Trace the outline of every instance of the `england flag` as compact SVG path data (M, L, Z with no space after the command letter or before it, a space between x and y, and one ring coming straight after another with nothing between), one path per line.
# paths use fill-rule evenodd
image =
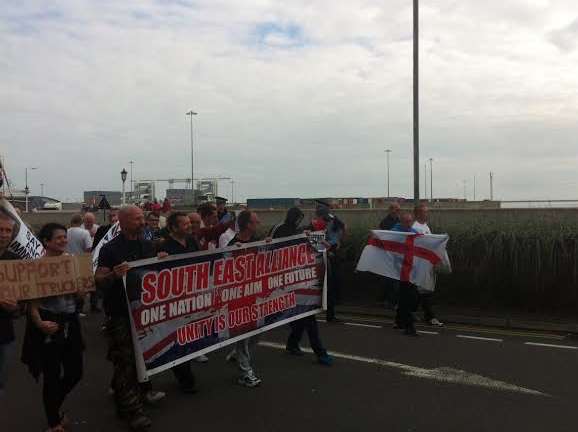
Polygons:
M366 271L405 282L410 282L425 291L433 291L435 287L435 271L451 272L451 264L446 250L446 246L449 239L448 235L436 235L430 234L426 235L402 232L373 230L367 244L364 249L357 265L357 271Z

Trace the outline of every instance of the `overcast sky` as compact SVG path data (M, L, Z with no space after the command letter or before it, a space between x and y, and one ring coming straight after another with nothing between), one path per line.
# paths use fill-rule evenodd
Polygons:
M67 0L2 0L0 11L0 149L14 183L23 187L25 166L39 166L29 177L33 194L39 194L42 182L48 195L61 199L80 199L83 190L102 189L120 190L120 171L134 159L134 179L189 177L190 173L189 123L184 113L191 108L199 113L194 119L196 175L234 177L241 197L381 196L385 195L385 148L391 149L391 192L396 195L412 195L412 83L411 0L289 0L183 0L169 1ZM476 175L478 199L489 197L488 172L495 172L495 197L505 199L578 198L578 11L574 0L421 0L421 139L422 169L426 158L434 158L434 195L463 197L465 179L470 200ZM223 181L221 193L230 196L230 184Z

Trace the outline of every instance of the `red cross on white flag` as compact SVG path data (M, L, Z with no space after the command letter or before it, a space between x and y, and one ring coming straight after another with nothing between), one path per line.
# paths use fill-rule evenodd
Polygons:
M368 244L364 249L357 266L357 271L366 271L401 281L408 281L424 290L433 291L435 287L435 278L434 269L438 268L447 271L452 271L446 248L449 237L448 235L424 235L411 233L373 230Z

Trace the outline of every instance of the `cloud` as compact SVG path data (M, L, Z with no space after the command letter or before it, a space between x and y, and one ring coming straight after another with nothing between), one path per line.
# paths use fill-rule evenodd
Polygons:
M403 0L307 1L246 0L241 3L224 0L159 1L15 0L4 2L0 14L0 144L14 182L22 184L25 166L41 166L30 179L34 192L44 183L49 194L61 198L80 197L83 189L120 189L120 170L135 160L135 178L176 178L190 176L189 124L184 114L189 108L199 112L194 124L196 173L234 177L240 196L374 196L384 194L385 148L392 148L392 190L397 194L412 194L411 3ZM447 0L425 0L421 2L421 155L434 158L436 194L447 196L463 194L462 179L485 178L490 170L496 173L496 192L501 198L574 198L578 176L566 163L575 155L575 108L578 102L577 52L570 47L568 16L574 9L572 0L459 2Z
M549 40L555 45L563 52L570 52L575 50L577 46L578 34L578 17L567 26L560 29L554 30L549 33Z

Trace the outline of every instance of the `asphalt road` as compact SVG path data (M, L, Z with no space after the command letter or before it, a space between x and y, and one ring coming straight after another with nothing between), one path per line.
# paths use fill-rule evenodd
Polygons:
M193 396L179 393L171 373L160 374L153 379L154 387L168 393L159 406L148 410L154 423L150 431L186 431L190 430L233 431L412 431L575 431L578 418L578 342L560 336L464 327L437 329L423 327L420 338L411 338L394 331L388 322L366 321L349 317L344 324L320 323L323 340L329 350L335 352L335 364L331 367L317 366L311 354L301 357L288 356L281 348L289 331L285 328L263 335L255 352L257 369L264 382L260 388L248 389L235 385L236 368L224 362L226 350L210 354L210 363L193 365L200 382L199 392ZM112 400L107 394L111 366L106 362L104 341L99 331L100 318L96 316L83 319L87 343L85 378L65 403L75 431L122 431L126 428L115 416ZM20 347L16 347L10 367L7 394L0 402L1 431L41 431L46 426L41 404L41 389L16 359Z

